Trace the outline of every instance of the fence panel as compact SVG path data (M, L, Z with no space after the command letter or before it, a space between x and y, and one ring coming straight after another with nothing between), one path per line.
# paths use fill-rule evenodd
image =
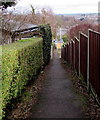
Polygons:
M79 74L79 42L78 38L75 37L75 68L77 72L78 76Z
M70 60L70 44L68 42L67 47L67 61L69 64Z
M100 99L100 33L95 32L91 30L89 30L89 80L92 86L98 95Z
M66 61L68 61L68 43L66 46Z
M61 48L61 58L63 58L63 48Z
M65 56L64 55L65 58L64 59L66 62L66 45L64 48L64 52Z
M64 60L64 48L62 48L61 51L61 56Z
M68 48L68 43L66 46L66 60L68 63L68 57L69 53Z
M61 58L63 58L66 62L66 45L65 47L61 48Z
M72 65L72 40L70 43L70 65Z
M88 40L88 36L84 35L86 34L80 33L80 47L79 45L80 49L80 72L83 76L85 82L87 83L87 50Z
M76 42L72 41L72 64L74 70L75 68L75 43Z

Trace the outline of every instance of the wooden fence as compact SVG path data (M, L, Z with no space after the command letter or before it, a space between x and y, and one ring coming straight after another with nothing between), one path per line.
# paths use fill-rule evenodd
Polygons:
M82 33L79 33L79 39L75 37L74 39L67 43L65 47L62 48L61 52L62 58L70 64L71 64L74 70L76 70L76 71L79 76L82 75L84 79L85 84L86 83L88 90L90 90L94 93L100 98L100 86L99 88L100 84L100 33L89 29L88 32L88 36Z
M80 50L79 55L80 59L79 57L80 60L79 67L79 73L82 74L86 84L87 84L87 58L88 44L88 36L84 35L86 34L80 33L80 40L79 45L80 43L79 48Z
M89 80L92 86L95 90L99 97L100 97L100 33L92 31L93 30L89 30Z

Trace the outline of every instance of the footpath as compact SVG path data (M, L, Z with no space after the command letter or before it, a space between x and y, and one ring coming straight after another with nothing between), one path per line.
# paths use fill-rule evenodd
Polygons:
M79 100L79 96L77 94L74 90L72 81L68 78L67 72L63 67L60 59L57 52L55 52L54 55L54 57L50 64L46 67L45 72L45 80L42 91L40 93L38 98L38 102L34 105L32 111L31 110L32 114L30 117L31 118L85 118L85 112L86 111L82 110L82 101Z

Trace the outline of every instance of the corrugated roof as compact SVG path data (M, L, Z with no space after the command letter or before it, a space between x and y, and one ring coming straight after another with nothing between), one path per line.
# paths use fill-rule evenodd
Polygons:
M4 23L6 23L6 26L5 24L3 29L7 29L6 30L10 29L12 31L21 30L30 28L37 27L37 25L32 24L28 24L23 22L11 20L4 20L3 24ZM4 26L2 26L2 27L3 27Z

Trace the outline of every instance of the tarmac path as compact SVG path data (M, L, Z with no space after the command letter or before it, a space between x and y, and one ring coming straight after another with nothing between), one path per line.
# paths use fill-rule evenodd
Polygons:
M32 111L31 110L32 114L30 117L31 118L85 118L85 113L82 109L81 104L82 106L82 101L79 100L77 96L77 94L73 89L73 85L71 80L69 79L68 78L66 70L63 67L61 61L58 56L57 52L54 53L54 57L53 59L50 63L45 69L45 80L42 91L40 93L38 98L38 102L34 105Z

